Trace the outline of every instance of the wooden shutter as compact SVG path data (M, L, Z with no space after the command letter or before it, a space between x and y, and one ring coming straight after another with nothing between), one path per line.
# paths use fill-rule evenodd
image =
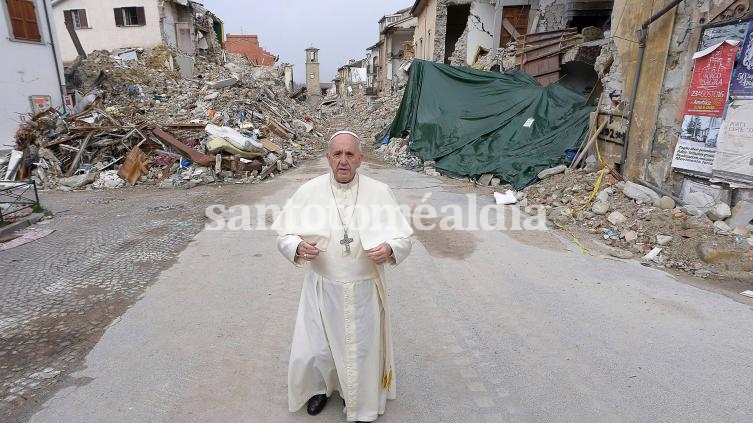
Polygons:
M8 0L7 2L9 15L13 32L13 37L20 40L41 41L41 35L38 27L34 3L30 0Z
M122 8L114 8L114 14L116 26L120 27L124 26L123 12Z
M145 15L145 11L144 7L137 7L136 9L137 21L137 25L146 25Z
M89 28L86 11L85 9L81 9L77 12L79 13L80 24L81 28Z
M64 13L64 23L67 25L69 23L73 24L74 23L72 13L74 11L70 10L65 10Z

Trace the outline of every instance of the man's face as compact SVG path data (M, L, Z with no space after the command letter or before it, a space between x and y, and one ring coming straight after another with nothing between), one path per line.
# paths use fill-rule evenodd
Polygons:
M337 182L342 183L348 183L355 177L356 171L361 163L363 156L359 149L358 140L349 134L340 134L331 141L327 154L328 161Z

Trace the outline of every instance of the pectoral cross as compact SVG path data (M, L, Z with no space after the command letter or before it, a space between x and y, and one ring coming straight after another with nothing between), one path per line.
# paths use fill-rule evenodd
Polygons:
M345 255L349 255L351 253L350 244L355 240L352 240L354 239L349 237L347 231L345 231L344 234L343 239L342 239L338 242L345 247Z

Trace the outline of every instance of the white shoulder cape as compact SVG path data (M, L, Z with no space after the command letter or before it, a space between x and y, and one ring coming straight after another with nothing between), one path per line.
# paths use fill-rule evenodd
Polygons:
M287 202L283 210L271 226L280 236L297 235L307 242L316 241L317 248L326 251L329 246L332 228L340 225L330 179L330 173L315 178L302 185ZM413 232L389 187L383 183L363 175L359 175L357 204L349 230L358 230L363 249L368 250L390 240L410 237Z

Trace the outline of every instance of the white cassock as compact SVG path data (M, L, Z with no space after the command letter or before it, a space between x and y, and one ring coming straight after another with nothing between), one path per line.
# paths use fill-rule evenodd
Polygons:
M388 185L358 174L349 184L338 184L330 173L308 181L293 195L272 227L279 233L278 249L289 260L298 266L304 266L305 274L293 338L288 373L288 395L290 412L298 411L313 395L339 392L346 402L345 412L348 421L373 421L385 411L386 399L395 399L395 375L383 265L378 266L366 255L366 251L386 241L392 247L393 255L388 261L395 266L410 253L412 230L400 211ZM301 240L315 243L320 252L317 258L308 263L296 255L296 249ZM351 252L347 254L343 242L346 227Z

